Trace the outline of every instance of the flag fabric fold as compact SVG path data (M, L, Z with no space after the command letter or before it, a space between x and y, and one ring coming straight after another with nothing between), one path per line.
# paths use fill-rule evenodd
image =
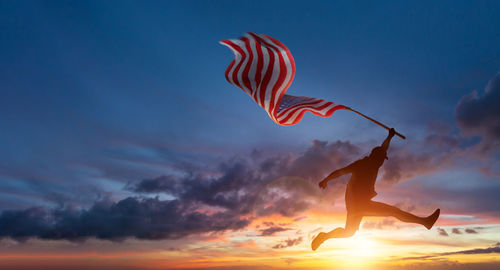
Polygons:
M343 109L347 109L347 107L325 100L303 96L295 96L285 94L293 80L295 73L295 62L288 48L281 42L267 35L251 33L247 33L245 36L238 39L226 40L219 41L221 44L226 46L233 51L235 58L230 64L225 72L225 76L228 82L240 88L245 92L259 105L266 111L273 121L281 125L293 125L298 123L302 118L306 111L322 117L330 117L336 110Z

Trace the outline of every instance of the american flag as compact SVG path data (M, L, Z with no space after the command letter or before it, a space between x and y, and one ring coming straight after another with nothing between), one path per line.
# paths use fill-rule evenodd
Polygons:
M330 117L337 109L348 109L347 107L331 102L320 99L302 96L294 96L285 94L288 88L292 82L295 74L295 65L294 60L288 48L281 42L267 35L251 33L247 33L245 36L238 39L226 40L219 41L221 44L226 46L233 51L235 58L230 64L225 72L225 76L228 82L240 88L244 91L258 104L265 109L268 114L277 124L284 125L293 125L298 123L302 118L305 112L308 111L316 115L324 117Z

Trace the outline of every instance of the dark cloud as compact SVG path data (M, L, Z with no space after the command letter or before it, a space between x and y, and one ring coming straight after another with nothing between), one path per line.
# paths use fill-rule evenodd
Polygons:
M265 221L261 223L264 225L270 227L275 225L275 223L271 221Z
M454 252L443 253L440 255L445 255L464 254L483 254L496 253L500 253L500 242L498 243L497 243L493 246L486 248L479 248L475 249L465 250Z
M454 149L460 146L462 142L460 137L454 132L454 127L446 122L438 121L432 121L427 126L427 134L423 142L426 145L433 148L435 150L448 152L450 149Z
M255 195L254 208L256 215L261 216L266 216L276 214L288 217L293 217L303 212L309 208L316 202L320 200L322 195L319 189L316 185L302 178L296 177L282 177L270 182Z
M499 178L500 176L500 162L496 161L498 162L495 162L491 165L487 165L483 167L478 167L477 170L482 173L485 177L492 178Z
M500 193L500 186L494 186L472 185L465 188L448 188L444 186L423 186L416 183L410 183L404 187L404 190L410 191L413 197L417 197L421 201L431 201L441 206L441 209L445 208L449 211L460 211L465 214L473 216L477 218L483 215L488 216L498 216L500 213L498 206L500 203L500 196L497 195Z
M382 174L381 181L387 183L394 184L404 180L410 179L418 175L434 171L438 167L437 162L433 155L429 153L425 153L415 154L411 153L406 149L393 149L390 153L389 159L382 168Z
M439 234L439 235L444 236L449 236L447 232L445 232L447 231L441 228L437 228L437 230Z
M362 158L361 154L362 152L360 148L348 142L337 141L332 143L329 143L325 141L314 140L311 147L303 154L293 161L289 170L289 175L297 176L309 179L317 180L322 178L339 166L344 166L358 158Z
M455 165L456 159L462 151L459 146L461 142L459 137L453 134L452 128L446 124L441 122L429 123L426 137L421 141L417 141L409 145L405 144L403 147L391 146L388 153L389 160L387 160L381 168L381 182L392 185L419 176L433 173L444 168Z
M477 263L466 263L437 258L435 258L431 261L427 262L416 262L412 263L410 262L406 262L402 265L396 264L391 265L387 264L383 266L383 270L423 270L421 269L430 270L495 270L500 269L500 263L496 261Z
M453 234L462 234L462 233L459 228L453 228L452 231Z
M344 194L346 177L331 183L330 188L323 192L317 187L317 182L334 169L340 168L362 157L362 153L369 152L347 142L337 141L331 143L315 140L302 154L286 153L278 155L256 150L247 158L236 157L228 160L211 169L183 163L175 168L176 174L164 175L126 184L126 189L142 196L147 195L168 194L170 199L130 197L117 202L102 200L85 210L61 206L57 209L35 208L16 211L4 211L0 217L0 236L17 238L38 237L44 239L60 239L77 240L93 237L112 240L128 237L147 239L169 239L181 237L194 233L213 232L242 229L257 217L271 216L276 214L293 218L299 218L302 213L319 202L325 200L332 204L336 199ZM446 159L427 153L413 153L408 149L393 149L390 153L390 159L382 169L382 181L393 184L420 174L434 171ZM271 235L284 226L274 224L261 231L261 235ZM385 226L390 224L373 224L367 223L367 227ZM431 140L439 141L440 136L436 136Z
M479 135L484 139L498 142L500 138L500 72L490 80L490 81L486 87L483 95L481 96L476 90L462 97L455 108L455 119L464 134L471 135Z
M500 243L496 243L496 244L490 247L486 248L480 248L464 250L453 252L445 252L428 255L423 256L409 257L403 258L403 260L417 260L434 259L438 257L454 255L462 255L483 254L491 254L500 253Z
M4 211L0 216L0 237L9 237L20 240L32 237L43 239L65 239L75 241L83 240L90 237L99 239L120 240L129 237L134 237L140 239L173 239L182 237L190 234L214 231L237 230L246 227L249 223L248 219L235 215L228 211L209 214L198 211L178 200L162 201L157 198L128 198L115 203L109 202L99 202L87 210L60 209L50 210L43 208L35 208L19 211Z
M278 226L275 226L260 230L260 236L271 236L275 234L276 233L290 230L290 228L287 228Z
M293 159L289 153L279 156L266 156L265 153L254 151L249 159L239 158L222 163L216 170L210 173L192 171L186 172L183 177L169 175L150 179L146 179L136 183L129 184L127 189L141 193L165 193L173 196L184 202L189 202L228 209L236 214L245 215L255 211L257 215L264 216L277 213L286 216L293 216L307 209L311 203L315 196L320 194L314 182L318 181L317 171L305 172L297 169L308 165L303 157L317 151L324 151L316 146L317 142L313 142L313 146L308 149L304 154ZM337 159L341 156L346 156L343 145L351 146L349 142L337 142L332 146L326 143L321 146L328 149L329 156ZM328 160L329 166L335 166L330 158ZM323 163L323 171L326 171L326 159Z
M303 239L302 237L297 237L299 238L292 239L288 238L290 239L285 240L278 244L272 247L274 249L280 249L294 246L299 244L302 243Z
M471 234L476 234L479 233L475 230L471 228L466 228L465 231L466 233Z
M151 179L146 179L136 183L129 184L128 189L139 193L165 193L173 196L184 202L188 201L213 207L219 207L230 210L237 214L244 215L254 213L258 216L265 216L275 214L292 217L304 211L322 195L317 186L317 182L328 173L334 169L346 165L360 154L359 148L347 142L338 141L331 143L315 140L305 152L297 156L287 152L278 156L255 150L248 159L240 158L222 163L216 171L210 174L188 171L183 177L175 176L163 176ZM336 193L329 197L334 198L341 195L342 188L329 190ZM333 183L338 186L346 183Z
M391 185L425 174L432 173L446 165L452 164L452 160L458 150L458 146L460 141L457 136L452 134L452 129L448 125L441 123L434 123L429 129L427 137L422 141L418 141L413 145L402 147L396 147L392 146L388 153L389 158L380 169L380 182ZM287 175L297 176L311 180L319 180L335 169L345 166L358 159L363 158L363 153L368 153L370 149L363 149L348 142L344 142L338 141L330 143L324 141L314 140L311 147L296 159L288 160L291 163L287 171ZM380 143L370 146L374 147L381 143L384 138L380 138ZM340 183L338 181L331 184Z
M301 221L307 219L307 216L301 216L293 219L295 220L293 221Z
M40 208L2 212L0 216L0 237L10 237L21 240L32 237L44 239L64 239L76 241L94 237L101 239L118 240L128 237L143 239L173 239L197 233L244 229L254 218L277 214L289 217L295 217L326 196L329 200L336 199L329 193L322 193L317 186L319 179L332 169L346 165L360 151L348 142L336 142L332 143L313 141L312 145L301 155L284 154L276 156L261 152L255 152L248 158L234 158L220 164L212 170L182 164L176 170L178 174L160 176L126 184L126 189L139 194L168 194L171 199L163 200L157 198L130 197L117 202L102 200L87 208L74 208L62 206L56 209ZM261 235L266 236L289 229L269 222L269 228L261 230ZM337 189L332 189L337 196L343 193Z
M130 182L126 189L139 193L157 193L178 194L180 187L180 182L179 178L172 175L164 175L159 177L150 179L144 179L138 183L132 184Z

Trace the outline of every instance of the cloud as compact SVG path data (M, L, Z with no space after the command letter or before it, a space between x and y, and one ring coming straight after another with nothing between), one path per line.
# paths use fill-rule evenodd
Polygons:
M454 135L452 127L447 124L440 122L429 123L427 135L423 140L417 141L410 145L406 144L403 146L391 146L388 152L388 159L381 168L381 182L386 184L393 185L397 183L411 179L415 177L430 174L435 172L455 165L457 160L463 151L460 147L461 139L456 135Z
M500 174L497 169L499 164L497 158L491 159L492 155L500 149L500 100L500 73L497 73L490 81L485 89L485 93L481 97L476 90L461 98L455 109L455 121L461 131L461 135L454 132L454 127L444 122L429 122L427 130L427 136L421 141L416 141L413 146L407 145L400 147L391 147L388 154L389 158L381 169L381 182L392 185L402 181L448 168L452 166L464 166L472 167L489 177L496 177ZM461 136L478 136L482 139L478 142Z
M458 229L460 228L453 228L452 231L453 234L462 234L462 232Z
M481 97L476 89L469 94L462 97L455 108L455 118L458 124L464 133L483 136L496 140L500 139L500 106L497 105L500 104L500 73L497 73L490 81L486 87L483 95Z
M179 178L172 175L165 175L150 179L145 179L134 185L130 185L126 187L129 190L139 193L160 193L175 194L179 192L180 187Z
M402 258L402 260L418 260L433 259L439 257L454 255L463 255L484 254L489 254L500 253L500 243L496 243L496 244L490 247L486 248L480 248L464 250L452 252L445 252L428 255L423 256L409 257Z
M307 216L299 216L301 217L294 218L293 221L300 221L304 220L308 218Z
M437 228L437 232L438 230L439 235L443 236L447 236L445 237L449 236L447 232L445 232L447 231L441 228Z
M63 239L76 241L93 238L112 240L119 240L129 237L134 237L140 239L175 239L191 234L215 231L236 230L246 227L249 223L249 219L235 215L230 212L203 213L194 209L178 200L162 201L157 198L127 198L118 202L99 202L95 204L88 210L58 209L49 210L41 207L18 211L4 211L0 216L0 237L9 237L20 240L32 237L43 239Z
M275 225L275 223L271 221L265 221L261 223L264 225L270 227Z
M393 149L390 153L389 159L382 168L382 174L381 181L386 183L395 184L403 180L407 180L419 175L432 172L438 168L438 163L434 156L430 153L422 153L416 154L410 153L408 149Z
M303 239L302 237L297 237L299 238L292 239L288 238L290 239L285 240L278 244L272 247L274 249L281 249L294 246L299 244L302 243Z
M314 140L309 148L301 154L286 153L279 155L270 155L266 152L254 150L248 158L239 158L221 163L217 170L209 174L192 170L185 172L185 176L176 176L168 175L150 179L145 179L136 183L129 183L126 189L140 193L165 193L184 201L232 210L236 213L243 215L254 213L258 216L265 216L275 214L292 217L306 210L323 195L317 187L317 182L328 173L334 169L346 165L360 154L359 148L347 142L338 141L331 143L323 141ZM342 195L343 189L338 188L327 191L329 199L334 199ZM345 185L345 183L335 183L331 185Z
M466 228L465 231L466 233L471 234L476 234L479 233L475 230L471 228Z
M500 253L500 242L499 242L494 245L490 247L486 248L480 248L465 250L453 252L440 253L439 255L443 256L448 255L468 254L485 254L496 253Z
M472 263L468 263L453 261L442 259L435 258L431 261L421 262L416 262L410 263L406 262L402 265L384 265L382 269L389 270L419 270L423 269L428 270L483 270L495 270L500 268L500 263L495 261L478 263L479 262Z
M254 218L276 215L300 219L305 211L321 202L327 201L330 206L338 198L344 195L346 177L331 183L330 188L323 192L317 186L318 181L333 170L340 168L362 157L362 153L367 152L347 141L330 142L316 140L302 153L285 152L279 154L256 150L246 157L233 157L212 168L202 167L183 163L175 168L176 174L169 174L128 183L125 188L137 194L114 203L108 199L99 201L87 208L58 207L53 209L45 208L30 208L25 210L5 211L0 215L0 237L10 237L18 239L29 238L80 240L93 237L114 240L129 237L144 239L173 239L197 233L214 232L244 229ZM448 159L442 156L424 152L414 153L407 148L391 149L390 159L382 169L382 181L392 184L426 173L434 171ZM435 133L428 143L451 145L455 143L451 140L445 140L443 133ZM165 200L140 196L154 196L159 194L167 194L169 199ZM278 231L268 228L262 230L261 235L271 235ZM368 223L364 226L375 228L390 225Z
M405 191L404 196L415 198L422 202L432 202L436 205L440 205L441 209L446 208L449 213L459 213L462 215L452 216L448 218L458 219L462 222L475 223L486 217L497 217L500 213L498 207L500 200L499 194L500 192L500 186L490 185L480 185L476 184L458 188L451 186L451 188L444 185L436 185L432 182L431 185L422 185L419 183L409 183L403 187L398 187L393 189L394 194L398 194Z
M125 188L138 194L116 202L107 199L96 202L88 208L74 208L62 206L58 208L35 207L24 210L6 210L0 214L0 237L9 237L20 240L32 237L44 239L64 239L76 241L92 238L115 240L131 237L142 239L174 239L193 234L244 229L254 218L276 214L294 218L325 197L331 200L336 198L330 193L322 193L317 186L318 179L334 168L346 165L360 151L348 142L339 141L332 143L313 141L312 145L303 153L298 155L289 153L279 155L262 152L253 154L246 158L233 158L221 163L217 167L210 169L182 164L177 169L177 175L164 175L135 182L128 183ZM273 226L261 231L261 235L265 236L289 229L283 227ZM161 193L169 195L169 200L163 200L144 196L157 195ZM330 189L338 196L343 194L336 189Z
M395 220L393 219L384 219L380 221L367 221L363 223L362 228L365 229L369 230L371 229L375 229L379 230L387 228L393 228L395 223Z
M361 150L358 146L354 145L347 141L347 142L338 141L331 143L325 141L313 140L312 142L312 146L307 149L304 153L293 161L288 172L291 175L313 180L318 181L322 179L326 175L335 169L340 166L345 166L354 161L355 159L362 158L361 154Z
M278 232L281 232L290 230L290 228L281 227L277 226L273 226L265 229L260 230L260 236L271 236Z

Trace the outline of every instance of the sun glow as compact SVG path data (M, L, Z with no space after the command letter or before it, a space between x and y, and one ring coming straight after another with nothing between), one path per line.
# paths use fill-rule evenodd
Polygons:
M353 267L355 268L360 267L364 268L380 262L382 260L386 259L387 253L384 244L379 242L373 238L371 234L359 233L359 231L356 235L349 238L328 239L315 253L315 255L318 259L317 263L330 267L337 267L341 266L346 267Z
M373 240L366 236L362 235L358 235L353 237L352 241L352 247L351 249L353 253L357 256L364 257L374 257L378 255L379 253L377 250L377 244L375 240Z

